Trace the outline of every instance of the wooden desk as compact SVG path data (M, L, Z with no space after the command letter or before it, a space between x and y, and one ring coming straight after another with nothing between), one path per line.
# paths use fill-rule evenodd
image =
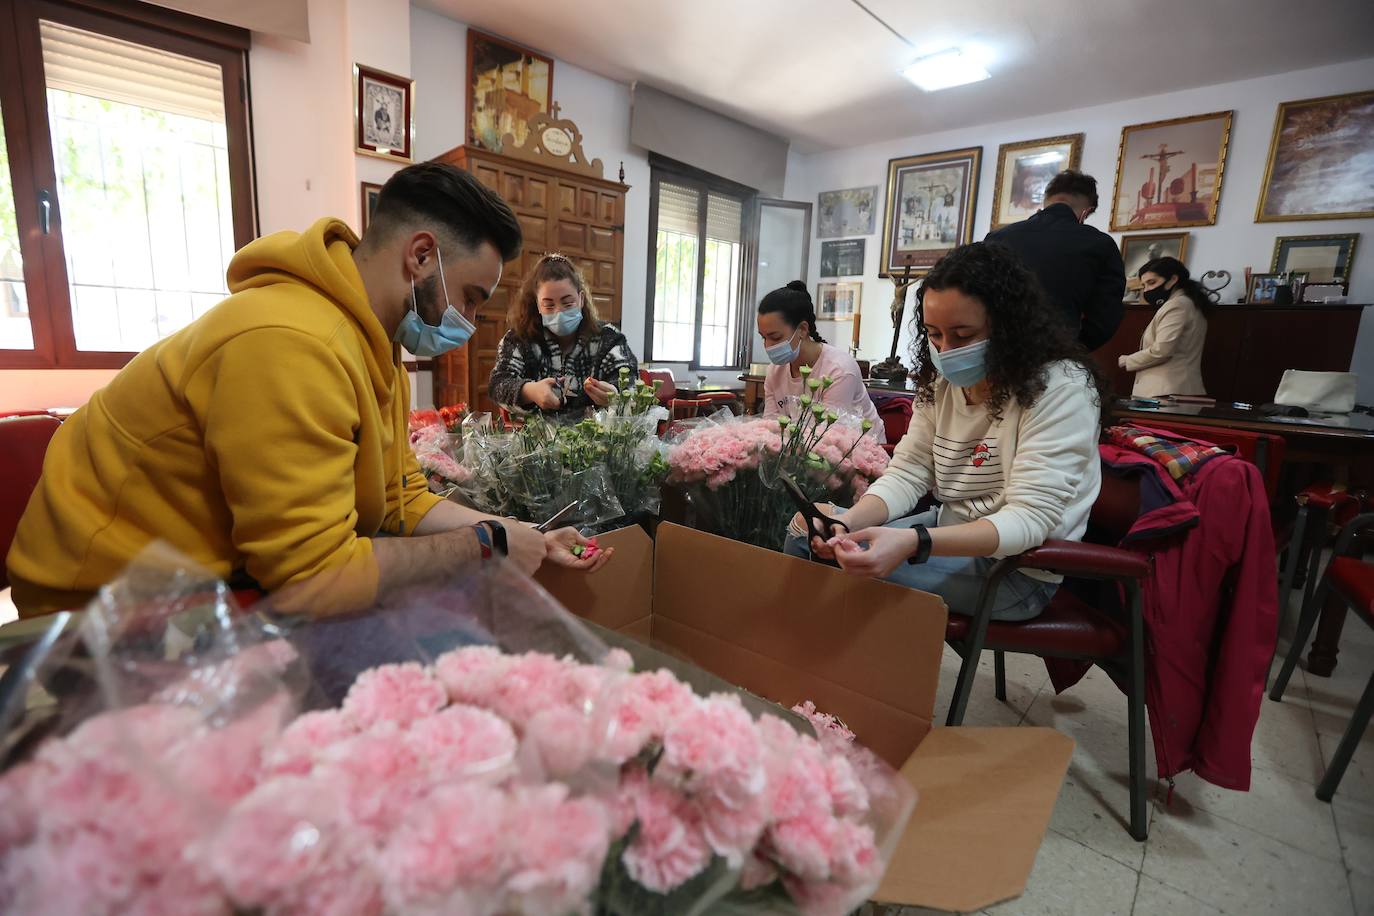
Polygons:
M1284 306L1237 304L1219 304L1211 311L1202 360L1202 372L1206 393L1221 402L1239 401L1254 404L1272 403L1284 370L1290 368L1314 371L1349 371L1364 304L1315 304ZM1092 355L1118 395L1130 395L1135 375L1119 368L1117 357L1138 351L1142 333L1155 313L1148 305L1127 304L1124 320L1111 340Z

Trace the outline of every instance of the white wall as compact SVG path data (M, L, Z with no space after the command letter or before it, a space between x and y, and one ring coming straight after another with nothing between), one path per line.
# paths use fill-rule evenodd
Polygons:
M1101 204L1090 223L1107 230L1121 129L1124 125L1231 109L1235 111L1216 226L1191 228L1186 262L1196 275L1208 269L1225 269L1233 273L1232 285L1223 292L1223 301L1234 302L1242 292L1244 267L1268 271L1276 236L1360 232L1350 291L1350 302L1374 303L1374 220L1328 220L1256 224L1254 219L1277 106L1283 101L1370 89L1374 79L1373 59L1195 89L1037 117L911 137L883 143L802 157L788 173L788 197L814 202L820 191L886 183L887 161L892 158L981 145L984 157L975 213L974 240L982 239L989 232L998 144L1078 132L1086 133L1082 169L1098 179ZM866 247L861 356L875 360L886 357L892 340L887 312L893 289L891 281L878 279L881 239L881 218ZM1353 367L1361 375L1360 402L1374 402L1374 309L1365 309ZM819 244L813 234L809 281L813 290L819 278ZM910 335L904 332L901 353L905 359Z

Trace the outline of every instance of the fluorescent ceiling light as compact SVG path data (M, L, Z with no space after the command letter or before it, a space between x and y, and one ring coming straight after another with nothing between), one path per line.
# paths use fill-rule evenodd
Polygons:
M902 75L922 90L931 92L988 79L991 75L980 62L956 47L917 59L902 71Z

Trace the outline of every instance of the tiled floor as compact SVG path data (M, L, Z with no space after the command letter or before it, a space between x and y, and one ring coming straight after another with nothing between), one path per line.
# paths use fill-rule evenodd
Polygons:
M1189 774L1177 778L1172 803L1166 807L1163 785L1154 780L1153 747L1147 753L1155 798L1150 809L1150 838L1143 844L1130 839L1123 824L1128 808L1125 699L1098 669L1065 694L1055 696L1039 659L1008 655L1008 704L994 699L990 653L985 655L966 718L968 724L1052 725L1077 740L1075 753L1047 835L1023 896L985 911L1000 916L1079 914L1086 916L1175 916L1229 914L1289 916L1374 914L1374 728L1366 734L1331 805L1316 800L1314 789L1374 665L1374 634L1353 617L1347 621L1338 668L1332 679L1309 677L1299 668L1281 704L1264 699L1253 746L1253 786L1247 794L1220 789ZM936 711L943 717L957 672L958 658L946 648Z

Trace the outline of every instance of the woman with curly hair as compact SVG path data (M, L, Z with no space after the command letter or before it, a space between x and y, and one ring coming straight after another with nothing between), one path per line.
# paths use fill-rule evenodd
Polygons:
M1048 303L1035 279L1009 250L995 244L975 243L953 250L932 268L920 292L916 315L917 409L887 471L846 514L824 507L849 530L826 541L814 536L808 546L796 520L787 552L833 560L852 574L886 579L943 596L951 611L971 615L983 584L996 559L1021 553L1052 539L1081 539L1101 481L1097 447L1104 383L1091 361ZM1007 575L993 601L993 619L1022 620L1038 616L1058 588L1060 577L1028 569ZM929 492L942 502L939 508L916 515L911 514Z
M591 407L606 407L622 369L637 379L638 364L624 334L614 325L600 320L579 268L562 254L547 254L537 262L508 310L509 329L499 344L496 362L489 377L490 399L515 414L540 411L554 417L579 417Z

